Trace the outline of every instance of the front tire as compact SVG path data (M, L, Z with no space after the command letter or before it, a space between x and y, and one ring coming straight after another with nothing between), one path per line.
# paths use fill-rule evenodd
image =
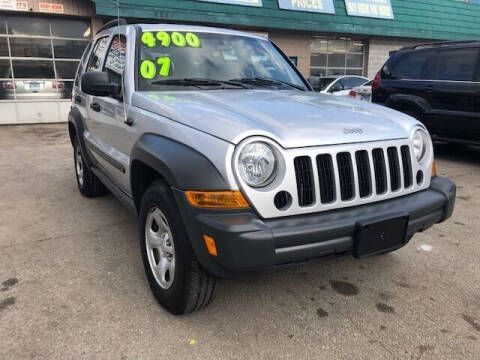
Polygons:
M145 270L150 287L157 301L167 310L176 315L190 313L204 308L210 304L214 296L216 279L201 268L196 259L177 207L169 188L161 182L154 182L147 190L143 196L140 208L139 229L140 246Z

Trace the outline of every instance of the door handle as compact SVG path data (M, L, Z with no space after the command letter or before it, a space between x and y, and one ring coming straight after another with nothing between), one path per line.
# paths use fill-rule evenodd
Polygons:
M427 85L425 88L426 91L431 92L435 90L435 87L432 85Z
M97 112L100 112L101 110L101 106L97 103L92 103L90 106L91 109Z
M82 102L82 97L80 95L76 95L74 98L74 102L77 104L81 104Z

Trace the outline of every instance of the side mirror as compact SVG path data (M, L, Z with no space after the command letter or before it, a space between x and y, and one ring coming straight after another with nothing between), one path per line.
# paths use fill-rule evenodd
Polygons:
M103 97L108 96L118 97L121 93L121 87L117 84L111 82L106 72L87 72L82 75L81 82L81 88L83 92L90 95Z

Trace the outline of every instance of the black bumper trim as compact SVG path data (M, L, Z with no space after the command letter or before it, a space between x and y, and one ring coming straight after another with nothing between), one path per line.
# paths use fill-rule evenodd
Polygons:
M358 222L371 219L379 215L386 216L401 213L408 214L410 219L407 230L407 240L417 232L424 231L436 223L444 221L451 216L454 207L456 188L454 183L442 177L435 177L432 181L429 189L402 197L365 205L312 214L265 220L261 219L251 210L226 211L202 210L189 206L182 191L173 189L193 248L200 263L212 274L219 277L233 277L243 274L254 273L278 267L282 265L312 261L352 253L354 242L354 234ZM214 237L219 255L215 257L208 255L202 238L203 234Z

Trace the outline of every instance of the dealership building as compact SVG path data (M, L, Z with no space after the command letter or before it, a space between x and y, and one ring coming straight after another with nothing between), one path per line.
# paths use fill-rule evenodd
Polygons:
M131 22L147 22L180 23L224 27L257 33L267 37L280 46L305 76L316 76L349 74L364 75L372 79L387 58L389 51L411 44L442 40L465 40L480 39L480 5L478 0L274 0L40 0L0 0L0 124L55 122L66 121L70 105L70 95L78 62L88 42L104 22L119 15Z

